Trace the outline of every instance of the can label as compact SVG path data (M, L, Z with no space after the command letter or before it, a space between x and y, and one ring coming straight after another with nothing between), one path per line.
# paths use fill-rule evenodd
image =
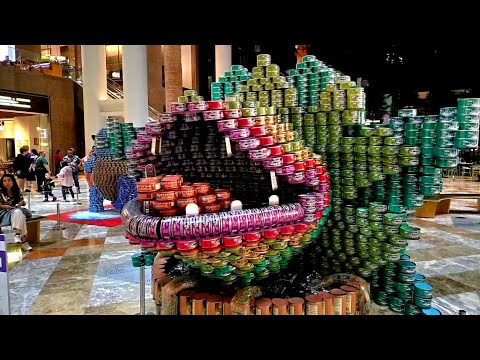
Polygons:
M295 309L293 305L289 305L288 309L289 315L295 315Z
M318 311L317 304L313 303L307 303L306 307L306 311L307 315L318 315Z
M274 306L273 305L272 311L273 315L279 315L279 312L278 307Z
M342 315L342 308L343 302L342 298L341 298L338 297L333 299L333 309L334 315Z

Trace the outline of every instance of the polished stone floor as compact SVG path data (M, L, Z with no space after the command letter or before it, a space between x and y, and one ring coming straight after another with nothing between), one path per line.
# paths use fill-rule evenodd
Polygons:
M106 227L67 223L65 230L52 230L56 221L41 221L41 242L19 262L13 265L9 273L11 308L11 314L135 314L139 312L140 277L138 270L131 266L131 256L140 250L138 246L129 245L124 238L124 226ZM469 315L480 315L480 215L470 213L438 216L433 219L412 219L408 220L422 228L422 240L410 242L407 250L417 265L418 271L428 277L428 281L433 285L435 294L434 305L445 314L457 314L459 310L466 310ZM40 215L56 213L55 203L42 203L43 195L31 195L31 209ZM70 203L61 203L61 212L87 208L88 192L80 194L81 206ZM155 313L155 305L150 296L150 274L147 267L146 276L146 312ZM453 207L472 209L477 201L463 200L453 202ZM13 235L10 230L3 228L7 240L12 241ZM11 251L15 245L9 245ZM84 181L81 187L86 188Z

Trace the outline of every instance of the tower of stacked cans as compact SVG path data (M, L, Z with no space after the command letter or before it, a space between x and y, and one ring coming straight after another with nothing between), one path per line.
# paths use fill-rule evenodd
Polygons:
M459 129L456 134L454 142L456 147L460 149L471 148L477 148L479 141L480 106L480 99L475 98L458 99L457 116L459 126Z

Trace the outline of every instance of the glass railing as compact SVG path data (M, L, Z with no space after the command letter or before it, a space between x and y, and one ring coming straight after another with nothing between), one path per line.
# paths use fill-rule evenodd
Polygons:
M62 57L57 57L43 56L40 54L12 47L8 47L8 53L15 57L15 59L9 59L13 62L10 65L14 66L23 70L28 70L35 69L39 70L48 68L52 62L62 66L62 77L70 79L83 86L82 77L82 71L83 70L69 64L67 59L63 60ZM110 99L124 99L123 87L120 81L113 78L107 78L107 94ZM149 105L149 119L152 121L157 121L160 112ZM113 65L108 63L107 67L111 67Z

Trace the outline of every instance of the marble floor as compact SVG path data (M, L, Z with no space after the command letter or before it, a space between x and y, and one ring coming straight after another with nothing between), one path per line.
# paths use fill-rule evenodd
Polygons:
M13 264L9 273L11 314L84 314L88 315L109 314L135 314L139 312L140 279L138 270L131 266L131 256L141 250L138 246L129 245L125 239L123 226L107 227L67 223L64 230L53 230L56 221L41 221L41 242L18 263ZM458 314L458 310L466 310L468 315L480 315L480 214L455 214L438 216L433 219L408 219L422 229L422 239L417 241L410 241L407 252L417 264L418 271L428 277L428 281L434 286L434 305L445 314ZM42 202L44 196L31 194L31 208L36 214L46 215L56 213L56 204ZM82 204L61 203L61 212L87 208L88 192L84 191L79 198ZM146 311L155 314L155 305L150 296L150 273L147 267L146 276ZM464 207L472 209L468 199L453 203L453 208ZM12 231L3 228L8 242L13 240ZM10 244L9 248L12 254L16 245ZM82 188L86 190L86 183L82 180Z

